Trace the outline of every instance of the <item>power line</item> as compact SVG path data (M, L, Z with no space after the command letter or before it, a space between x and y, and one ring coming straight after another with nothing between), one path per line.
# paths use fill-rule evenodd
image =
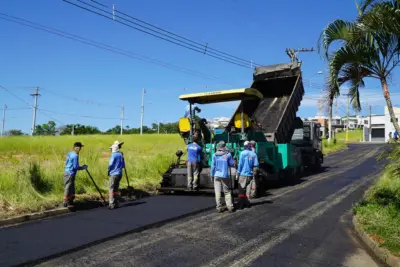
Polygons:
M109 105L107 104L94 101L80 99L73 97L68 96L60 94L45 88L40 88L43 90L44 90L49 93L59 97L62 98L66 99L70 99L74 101L86 104L95 104L99 106L103 106L119 108L122 106L113 105Z
M196 41L186 38L182 36L161 28L152 24L127 14L116 9L113 9L114 11L130 18L136 21L138 21L144 24L152 27L167 33L173 36L175 36L187 41L191 42L191 43L199 45L203 47L207 50L215 51L220 53L231 57L242 61L246 63L250 63L252 64L261 66L260 64L254 63L251 61L246 60L242 58L237 57L219 50L209 47L208 44L205 45ZM92 1L104 7L108 8L107 6L100 3L96 1Z
M55 110L41 109L37 109L39 110L54 113L62 115L75 116L75 117L90 118L96 119L113 120L120 120L120 118L112 117L114 118L108 117L100 117L88 115L82 115L69 113L54 111ZM125 118L124 118L124 120L130 120Z
M228 85L232 85L229 83L227 83L221 78L209 75L190 69L182 67L163 61L142 55L129 51L119 48L108 45L107 44L95 41L73 34L43 25L0 12L0 15L5 16L9 18L0 17L0 19L18 24L24 26L32 28L63 37L72 40L76 41L111 52L131 58L138 60L143 61L177 71L205 79L220 81L224 82ZM8 18L16 19L14 20Z
M179 41L180 42L173 41L155 34L149 32L128 24L107 16L98 12L71 2L67 0L61 0L75 6L93 13L105 18L109 19L134 29L153 36L160 39L167 41L186 48L221 60L232 64L246 68L252 68L253 63L251 61L247 61L249 65L239 62L235 59L226 59L226 56L220 55L214 52L207 52L208 46L199 47L184 41L178 40L178 39L148 28L132 21L117 15L113 15L112 13L102 9L80 0L77 1L92 7L105 13L121 19L131 23L135 25L138 25L144 28L152 31L164 36L168 36L171 39ZM217 55L210 55L215 54Z

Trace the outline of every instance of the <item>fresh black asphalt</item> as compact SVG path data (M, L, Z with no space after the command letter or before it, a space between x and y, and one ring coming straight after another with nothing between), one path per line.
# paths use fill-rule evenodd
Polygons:
M348 150L325 158L324 172L303 178L300 183L275 189L268 190L268 196L256 200L250 209L240 210L232 214L226 213L218 214L213 209L160 226L118 237L38 264L40 266L246 266L380 266L379 262L373 260L354 236L350 224L352 205L357 202L382 168L383 162L377 162L376 157L388 147L384 144L380 145L363 144L350 146ZM127 207L113 211L98 209L43 221L0 230L0 266L8 266L34 260L77 247L95 240L133 230L143 225L178 216L193 211L214 207L214 198L210 196L160 196L146 199L144 204Z

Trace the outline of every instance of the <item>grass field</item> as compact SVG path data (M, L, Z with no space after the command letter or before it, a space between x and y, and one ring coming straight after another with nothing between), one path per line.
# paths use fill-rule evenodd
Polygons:
M0 164L1 168L0 179L0 217L40 210L51 208L62 202L63 194L63 186L62 177L66 155L75 141L81 141L85 146L80 154L80 165L87 164L90 172L100 188L104 189L104 196L108 197L107 189L108 185L107 169L110 152L108 148L115 140L124 141L122 152L124 152L128 174L131 183L134 187L148 191L154 191L160 181L160 174L166 170L171 162L176 158L175 153L177 149L185 149L184 143L177 133L172 135L155 135L95 136L69 136L31 137L8 137L1 140L0 145ZM90 179L85 171L79 171L76 178L76 193L84 197L98 194ZM121 182L121 187L126 187L125 177Z
M364 229L370 236L382 246L388 249L397 256L400 256L400 172L400 149L397 145L389 157L390 162L386 167L383 174L379 179L376 184L369 189L366 193L363 201L355 207L355 213Z
M80 154L80 165L87 164L90 172L98 185L102 190L104 196L108 198L108 182L107 169L110 152L108 148L115 140L124 141L125 143L122 148L126 161L126 166L131 183L134 188L149 192L155 192L160 183L161 175L175 158L175 152L179 149L186 150L183 140L176 134L170 135L136 135L112 136L104 135L82 136L61 136L33 137L28 136L3 138L0 143L0 165L1 169L0 178L0 217L4 217L52 208L62 203L63 193L63 184L62 177L66 155L75 141L81 141L85 146ZM77 199L88 199L99 196L86 172L82 171L77 173L76 182L76 191ZM323 152L327 154L346 147L344 141L332 142L329 146L325 139ZM121 182L121 189L127 186L125 178Z
M341 132L336 134L335 142L333 139L329 144L327 140L323 140L323 151L324 155L328 155L334 152L345 149L347 148L346 141L346 134L345 132ZM348 142L351 143L359 142L362 137L362 130L356 130L352 131L349 131L348 136Z

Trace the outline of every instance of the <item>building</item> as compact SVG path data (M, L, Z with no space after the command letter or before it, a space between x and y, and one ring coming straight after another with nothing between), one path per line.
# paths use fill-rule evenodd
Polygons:
M314 121L320 123L321 127L320 129L322 133L322 136L326 136L328 139L329 133L329 118L325 116L316 116L314 117L304 118L303 121ZM337 132L339 128L340 129L344 128L342 118L338 116L333 116L332 119L332 128L334 132Z
M358 116L360 115L356 116L349 116L349 120L348 124L349 130L353 130L358 128L362 128L364 124L362 116ZM345 129L346 127L347 129L347 115L346 117L342 117L342 123Z
M369 116L363 118L364 128L364 141L369 142L387 142L389 139L389 135L390 131L393 134L395 130L391 119L388 110L387 105L384 108L384 115L379 115L371 114L371 123ZM393 107L397 122L400 117L400 108Z

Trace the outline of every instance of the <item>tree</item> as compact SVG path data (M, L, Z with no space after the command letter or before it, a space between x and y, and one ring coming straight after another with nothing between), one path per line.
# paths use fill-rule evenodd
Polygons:
M101 132L97 127L93 126L92 126L77 124L71 125L73 124L67 124L61 133L61 135L71 135L73 130L74 135L80 135L97 134L101 134Z
M47 121L49 122L41 125L37 125L35 128L35 135L55 135L56 131L56 123L53 121Z
M391 118L396 131L400 132L399 126L394 113L388 86L388 80L394 69L400 62L400 45L399 40L400 36L393 31L379 29L378 25L374 25L374 20L368 18L373 17L374 11L374 0L363 0L357 7L359 12L358 17L355 21L345 21L338 19L328 24L323 31L319 40L319 52L323 51L324 58L328 60L330 72L329 79L329 87L331 91L331 96L335 97L340 94L339 88L344 84L350 84L349 92L353 106L357 111L361 110L359 98L359 89L365 87L364 78L374 78L380 80L383 93L388 109ZM329 47L336 41L340 42L341 46L335 51L329 54Z
M20 130L14 129L12 129L8 131L8 135L11 136L19 136L24 135L22 131Z

